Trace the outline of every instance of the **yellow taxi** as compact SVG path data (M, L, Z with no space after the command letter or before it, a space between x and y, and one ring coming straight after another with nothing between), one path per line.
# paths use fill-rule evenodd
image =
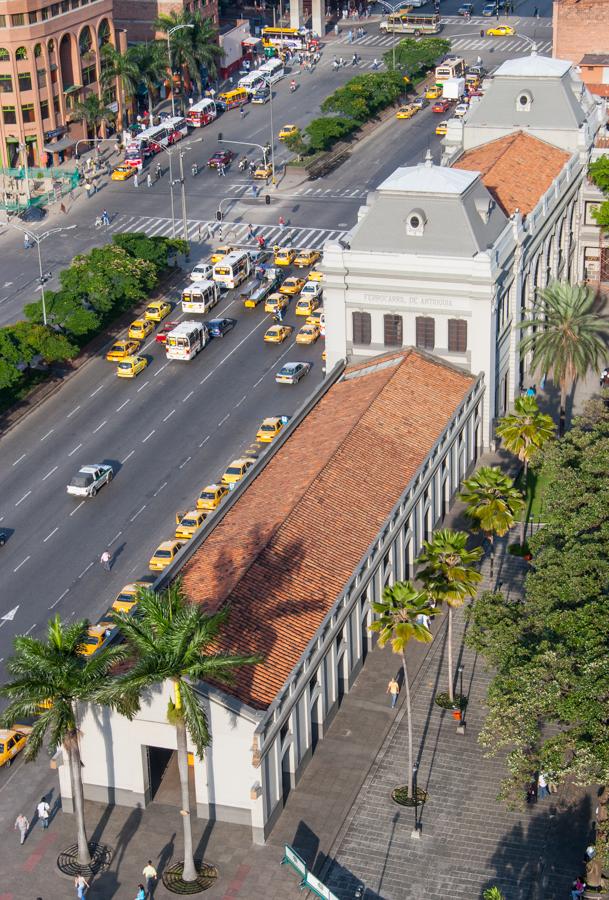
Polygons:
M280 432L284 425L281 417L269 417L264 419L259 428L256 435L256 441L264 443L270 443Z
M117 595L112 604L112 609L117 612L129 612L136 604L137 593L140 588L145 589L150 587L149 582L139 581L125 585Z
M290 336L293 330L291 326L279 324L275 324L266 331L264 337L264 341L268 343L281 343Z
M222 476L221 481L223 484L228 485L235 484L244 478L248 471L254 463L253 459L245 458L240 458L231 462Z
M151 571L162 571L172 563L182 546L181 542L177 540L169 540L161 543L155 551L149 562L148 566Z
M291 296L298 294L301 291L305 284L305 280L294 276L285 279L279 289L279 292L286 295Z
M9 768L13 759L25 746L32 730L31 726L15 724L12 728L4 729L0 729L0 766L6 765Z
M204 511L196 509L185 513L176 513L176 523L175 538L179 540L189 540L204 523L206 516Z
M446 135L448 127L448 122L444 120L438 123L435 129L435 135Z
M324 317L324 313L323 306L315 310L309 315L308 315L306 320L306 324L317 325L315 326L321 327L321 323Z
M487 36L511 36L515 34L515 30L512 26L506 25L497 25L490 28L486 31Z
M316 269L312 269L308 274L308 280L311 281L319 282L323 281L323 277L324 277L322 272Z
M319 326L311 324L305 324L299 331L296 337L296 344L309 345L315 343L320 335L320 331Z
M108 619L100 622L88 628L87 633L77 651L80 656L91 656L102 646L109 636L115 626L113 622Z
M418 107L413 104L409 104L400 107L396 113L396 118L401 119L409 119L413 117L418 111Z
M278 135L279 140L283 140L294 135L298 134L300 130L299 127L293 124L287 124L282 127L279 132Z
M283 311L287 309L289 305L289 298L283 294L277 293L272 293L267 298L265 302L264 311L267 313L271 313L276 314L279 310Z
M136 168L129 165L122 164L117 166L116 166L111 175L111 180L120 181L127 180L135 174Z
M144 314L145 319L157 323L163 320L171 312L172 308L171 303L161 300L151 302L147 307Z
M228 492L228 487L224 484L212 484L205 487L201 492L197 500L197 509L211 511L216 510Z
M136 340L117 340L105 356L108 361L118 362L136 353L140 346L140 341Z
M296 256L296 250L292 248L276 248L274 254L274 265L279 266L289 266L294 260Z
M309 316L319 307L319 299L313 296L306 297L301 297L298 301L296 306L295 313L298 316Z
M117 367L117 376L123 378L134 378L147 367L148 363L147 358L140 356L132 356L126 358L120 362Z
M145 319L139 319L132 322L128 331L128 337L137 340L143 340L154 330L154 323Z
M212 254L210 258L211 264L215 264L221 260L233 250L232 246L228 245L224 245L216 248L216 249Z
M442 88L435 85L433 85L425 91L425 98L431 100L435 100L439 99L442 95Z
M315 250L300 250L293 261L296 267L306 267L311 266L320 259L321 253Z
M272 165L268 164L260 163L254 171L253 176L254 180L267 180L272 177L273 172Z

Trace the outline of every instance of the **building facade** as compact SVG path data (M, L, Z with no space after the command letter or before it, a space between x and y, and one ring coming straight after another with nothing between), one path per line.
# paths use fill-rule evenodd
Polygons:
M582 79L591 92L605 97L609 96L609 0L553 0L553 56L559 59L569 60L579 67Z
M98 92L101 67L100 51L105 42L121 46L112 21L112 0L62 0L56 3L48 3L44 0L0 0L0 164L5 167L15 167L23 165L42 166L62 161L64 152L79 139L87 137L84 123L70 122L70 111L76 101L81 100L90 92Z
M129 42L149 41L158 38L166 38L165 34L154 29L154 23L159 16L186 11L193 13L198 11L203 18L211 18L216 26L219 24L218 0L114 0L114 20L117 28L126 31Z
M203 683L197 687L208 715L212 742L203 759L191 758L198 815L251 826L253 841L263 843L370 652L371 602L380 598L386 585L413 577L416 556L446 512L461 483L478 458L483 428L484 381L420 352L403 350L350 368L336 382L334 372L251 471L186 552L191 557L168 575L173 579L181 568L186 595L211 611L227 603L232 613L221 639L221 651L260 655L263 662L237 670L234 684L226 689ZM100 708L82 708L80 726L85 797L134 806L147 804L153 795L153 759L175 749L175 733L166 721L168 684L149 695L133 722ZM70 777L58 752L63 810L71 808Z
M581 190L596 134L602 122L602 112L568 62L533 56L503 63L488 84L483 99L469 110L463 123L455 120L445 142L443 165L433 165L430 159L418 166L399 169L370 194L356 225L344 241L326 244L323 257L327 363L330 368L340 359L355 360L372 356L389 348L415 345L486 378L485 445L492 441L495 420L505 413L524 385L526 361L519 355L520 320L530 313L537 291L555 279L569 279L581 270L578 243Z

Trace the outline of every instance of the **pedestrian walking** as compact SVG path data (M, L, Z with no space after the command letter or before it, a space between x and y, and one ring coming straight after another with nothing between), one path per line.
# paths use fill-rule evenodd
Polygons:
M145 881L146 892L150 899L153 895L153 891L157 878L157 872L150 859L142 871Z
M284 217L281 215L278 220L278 225L282 232L284 229L286 224L285 221Z
M225 177L225 167L223 163L218 164L218 173L219 177Z
M139 184L138 176L137 171L134 175L133 182L135 188L138 188Z
M23 814L19 814L16 819L14 826L14 830L19 830L20 834L20 844L23 845L25 841L30 825L29 821Z
M102 212L101 216L102 224L107 227L109 226L110 222L108 211L104 209Z
M100 562L103 568L107 571L111 571L111 555L109 551L105 550L102 554L100 558Z
M150 172L149 174L148 172L146 181L148 189L149 188L151 188L153 183L152 178Z
M138 886L138 891L136 895L135 900L146 900L146 892L143 884L140 883Z
M526 392L526 396L529 397L536 397L536 385L531 385L533 386L529 386Z
M243 105L241 105L240 108L240 117L242 121L245 117L246 113L245 114L245 109Z
M338 37L340 29L338 23L336 23L334 27L334 33L336 37Z
M395 678L391 678L388 684L386 692L390 694L391 700L391 708L394 708L396 706L399 693L400 689L398 682Z
M29 236L26 232L24 235L24 249L29 249L31 245Z
M255 235L253 227L251 224L249 224L247 234L248 240L253 240Z
M43 829L47 829L49 822L50 806L46 799L47 798L42 797L37 807L37 813Z
M573 883L571 892L571 896L572 900L579 900L582 896L586 888L586 884L578 877Z
M539 772L537 783L538 785L538 797L540 800L545 798L549 796L549 792L547 780L547 774L543 772Z
M74 883L76 890L76 895L79 900L83 900L86 896L86 892L89 888L89 884L82 875L77 875Z

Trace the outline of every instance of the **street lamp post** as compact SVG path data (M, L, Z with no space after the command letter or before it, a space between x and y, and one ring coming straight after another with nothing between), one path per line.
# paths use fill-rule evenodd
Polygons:
M377 0L382 6L389 10L391 14L393 14L404 6L404 1L393 4L386 1L388 0ZM395 70L395 50L396 44L394 43L392 48L393 64L393 70Z
M171 99L172 113L172 117L175 117L175 99L174 95L173 72L171 53L171 45L170 40L172 35L177 31L185 28L194 29L194 23L182 23L174 26L167 31L167 36L168 58L170 74Z
M179 159L180 181L181 189L182 211L183 233L183 237L184 241L188 242L188 229L187 225L186 202L185 184L183 166L183 161L184 153L181 149L179 152Z
M420 839L420 834L418 818L418 788L417 781L418 765L416 762L413 766L413 784L414 806L414 828L411 834L411 839Z
M172 152L174 152L167 147L165 148L169 161L169 172L170 194L170 202L172 226L172 237L175 238L175 213L174 208L173 185L174 184L172 166Z
M74 225L50 229L45 232L38 234L9 221L7 224L25 235L30 240L36 243L39 269L39 282L41 290L41 295L43 318L43 325L47 325L47 319L44 286L50 277L50 273L44 276L42 267L41 244L44 240L53 235L76 228L78 226Z

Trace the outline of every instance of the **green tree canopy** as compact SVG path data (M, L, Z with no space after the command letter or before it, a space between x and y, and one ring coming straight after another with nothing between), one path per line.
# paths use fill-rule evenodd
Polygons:
M466 513L472 523L473 528L483 532L491 543L491 577L493 577L495 536L503 536L513 527L516 516L522 509L524 502L521 494L515 486L512 478L504 473L499 467L481 467L469 478L462 483L460 498L466 505Z
M388 70L392 70L394 57L396 68L406 72L411 77L422 74L428 69L434 66L450 51L451 45L447 39L429 37L421 39L405 38L398 43L395 48L395 56L393 50L384 54L383 58Z

